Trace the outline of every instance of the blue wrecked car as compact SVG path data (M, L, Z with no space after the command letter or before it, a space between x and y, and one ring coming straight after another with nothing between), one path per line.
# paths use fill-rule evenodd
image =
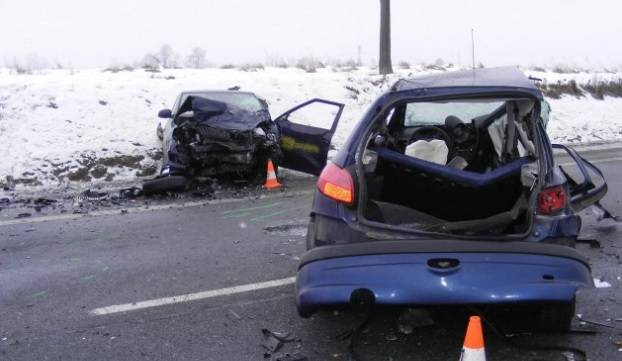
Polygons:
M574 313L576 291L580 287L593 285L589 263L574 247L581 227L580 210L594 206L605 216L612 217L598 203L608 190L601 171L571 149L551 143L545 130L549 108L534 81L515 68L491 68L444 73L399 81L371 105L336 156L325 166L318 179L307 236L307 251L299 265L296 284L296 302L300 315L306 317L319 310L366 300L379 305L446 305L537 304L540 327L552 330L567 330ZM574 171L555 164L554 147L566 151L576 164Z
M183 190L191 178L198 176L223 177L261 181L265 179L268 158L276 165L316 175L324 168L332 137L343 109L343 104L321 99L313 99L297 106L272 119L266 102L251 92L206 90L181 92L171 109L162 109L158 115L166 121L156 132L162 141L163 159L160 175L143 183L143 190L148 194Z

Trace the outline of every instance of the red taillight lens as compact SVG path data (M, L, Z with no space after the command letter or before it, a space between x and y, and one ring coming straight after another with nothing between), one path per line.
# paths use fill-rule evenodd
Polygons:
M351 205L354 203L354 188L352 176L347 170L340 168L331 162L327 162L327 164L320 175L317 183L319 191L327 197L344 204Z
M567 195L565 190L563 186L554 186L556 187L547 188L541 191L538 196L538 212L541 214L552 214L557 212L563 209L566 205L567 199Z

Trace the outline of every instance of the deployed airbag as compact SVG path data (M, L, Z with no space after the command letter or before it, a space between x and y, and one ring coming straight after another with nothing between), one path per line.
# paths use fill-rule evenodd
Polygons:
M434 139L430 140L418 140L408 145L405 150L405 154L408 156L443 165L447 163L448 154L449 150L445 141L438 139Z

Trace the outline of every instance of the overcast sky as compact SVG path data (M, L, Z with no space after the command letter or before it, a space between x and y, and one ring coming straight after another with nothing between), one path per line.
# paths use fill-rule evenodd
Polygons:
M303 56L313 56L325 59L356 59L360 44L364 63L377 59L379 16L379 0L218 0L101 0L0 0L0 60L33 58L37 55L48 59L51 64L58 62L76 67L108 66L114 63L130 63L168 43L178 52L185 55L194 46L205 48L210 61L217 64L228 63L263 62L276 58L291 59ZM529 0L513 1L491 0L422 1L416 0L391 0L393 61L433 61L438 58L462 64L471 64L470 29L475 28L476 60L488 65L575 64L585 66L622 66L622 22L619 17L622 12L622 2L615 0Z

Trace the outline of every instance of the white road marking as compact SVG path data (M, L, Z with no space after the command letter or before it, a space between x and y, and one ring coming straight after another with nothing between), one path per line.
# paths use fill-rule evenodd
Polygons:
M106 315L143 309L192 301L236 294L289 285L295 283L295 277L287 277L289 278L280 279L257 283L236 286L194 293L162 298L117 305L113 305L94 309L89 312L92 315Z
M262 197L258 199L246 198L227 198L214 200L196 201L174 204L169 204L153 205L148 207L134 208L130 207L122 209L128 213L142 213L167 209L178 209L211 205L232 203L253 200L259 201L268 199L306 195L312 194L314 189L309 190L284 193L278 193L266 194ZM122 208L90 212L85 214L65 214L8 220L4 221L0 221L0 227L19 224L27 224L51 221L68 220L73 220L82 218L112 215L120 215Z

